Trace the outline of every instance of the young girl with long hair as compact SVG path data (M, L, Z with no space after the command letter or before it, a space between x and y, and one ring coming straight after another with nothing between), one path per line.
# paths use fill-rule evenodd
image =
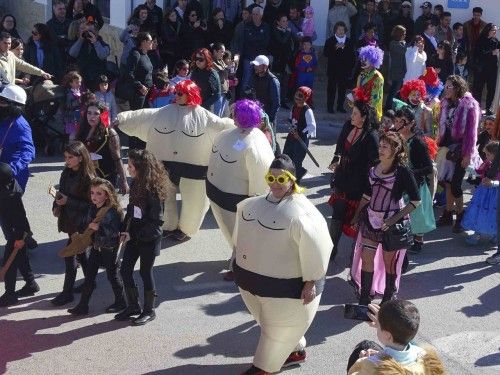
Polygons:
M78 141L74 141L67 145L64 150L65 168L62 172L59 184L59 190L56 196L53 207L53 213L58 219L58 231L67 233L70 238L72 234L78 231L82 224L86 216L91 204L90 197L90 186L91 180L95 175L94 167L89 154L84 144ZM73 301L73 289L77 272L77 257L85 275L87 271L87 254L83 253L78 255L66 257L65 260L66 267L63 291L54 298L51 302L56 306L60 306Z
M175 194L173 187L169 182L167 174L162 164L147 150L130 150L129 155L128 170L132 180L130 191L130 199L125 218L125 230L122 234L123 240L128 241L123 256L121 274L125 288L127 307L114 318L118 320L128 320L135 315L140 315L132 321L134 325L143 325L156 318L154 307L156 296L153 268L155 259L159 254L162 234L163 214L163 202L168 194ZM140 274L144 284L144 307L141 311L138 298L138 289L133 278L134 265L140 258Z
M100 266L104 266L115 296L115 302L106 309L106 313L115 313L125 309L125 302L122 283L118 271L119 269L117 255L119 245L121 221L123 212L118 201L117 194L113 186L109 181L102 178L97 177L91 180L90 196L92 204L80 231L82 231L88 228L94 231L92 238L92 245L90 251L87 268L87 272L82 290L80 302L75 307L68 310L68 312L74 315L86 315L89 310L89 301L93 291L97 274ZM100 210L106 210L105 215L99 223L93 222Z
M392 225L403 219L408 219L408 215L421 203L418 188L413 174L406 165L407 155L403 138L397 132L389 132L382 135L379 142L379 162L369 170L369 184L353 218L353 223L359 223L359 233L358 242L355 249L351 274L356 284L360 284L359 288L360 294L359 305L368 305L372 301L371 293L379 293L379 289L382 283L381 276L385 269L385 282L382 303L393 299L397 288L396 283L404 255L405 249L392 251L381 246L384 232ZM409 198L409 202L405 205L403 199L405 193ZM377 283L373 283L375 270L377 273Z

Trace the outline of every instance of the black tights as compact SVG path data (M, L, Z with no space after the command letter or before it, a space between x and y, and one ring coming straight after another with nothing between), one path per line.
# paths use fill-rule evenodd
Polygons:
M27 284L34 282L34 277L29 261L26 246L19 250L11 265L7 271L5 275L5 289L7 294L14 294L18 268ZM14 241L9 240L5 246L5 250L3 264L5 264L10 256L14 248Z
M139 244L132 240L127 243L123 256L121 268L121 274L125 288L132 288L136 286L133 276L134 267L138 259L140 259L140 274L143 281L145 291L155 290L155 284L153 272L153 268L156 256L155 247L155 243L150 244L144 243Z
M87 274L86 272L85 283L88 288L93 288L94 283L100 266L102 266L106 269L107 277L114 291L119 290L123 288L119 273L119 265L117 259L117 249L113 250L104 250L100 251L95 249L91 249L88 261Z
M73 256L65 257L65 277L64 282L63 291L68 292L72 292L76 278L78 265L78 261L80 264L85 277L87 273L87 267L88 255L86 250L84 253ZM67 245L71 242L71 239L68 239Z

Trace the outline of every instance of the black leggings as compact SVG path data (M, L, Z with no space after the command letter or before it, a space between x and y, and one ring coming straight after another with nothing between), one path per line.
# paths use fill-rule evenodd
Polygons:
M65 277L64 282L63 291L68 292L72 292L76 278L78 265L78 261L80 264L85 277L87 273L88 254L86 250L84 253L74 256L64 257L65 263ZM71 239L68 239L67 245L71 242Z
M453 197L457 199L462 197L463 195L462 185L464 177L465 177L466 170L462 167L461 162L462 164L462 159L459 160L459 161L455 163L455 169L450 183L451 187L451 190Z
M337 200L336 200L332 206L332 220L338 220L343 222L346 214L347 212L347 203L345 200L339 199Z
M132 288L136 286L133 276L134 267L138 259L140 258L140 273L144 286L144 290L148 291L155 290L155 284L153 272L153 268L156 256L155 247L156 246L154 242L150 244L146 243L138 243L132 240L127 243L123 256L121 268L121 274L125 288Z
M102 250L100 251L92 248L89 256L86 275L85 279L85 283L89 288L93 288L94 283L100 266L103 266L106 270L107 278L114 290L123 288L119 272L119 266L117 258L117 249L113 250Z

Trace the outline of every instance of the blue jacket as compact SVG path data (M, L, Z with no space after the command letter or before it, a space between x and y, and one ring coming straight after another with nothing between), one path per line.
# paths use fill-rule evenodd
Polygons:
M33 143L31 129L25 118L21 114L17 117L11 117L3 120L0 124L0 148L2 148L0 156L0 161L10 165L17 181L23 190L25 190L29 176L28 166L35 159L35 148Z

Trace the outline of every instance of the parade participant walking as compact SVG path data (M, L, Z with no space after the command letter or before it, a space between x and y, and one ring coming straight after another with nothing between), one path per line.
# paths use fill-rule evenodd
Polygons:
M411 229L414 236L414 243L408 250L408 252L415 253L420 253L424 243L424 234L430 232L436 228L430 186L431 181L428 181L428 176L433 174L433 164L426 141L421 137L421 133L416 124L415 114L407 105L396 112L396 122L395 127L399 133L407 143L409 151L408 156L409 167L413 173L418 186L421 200L421 204L410 214Z
M297 182L299 182L308 171L302 165L304 159L307 151L303 144L308 147L310 137L316 137L316 123L313 111L311 108L313 91L309 87L301 86L296 91L294 99L295 103L291 110L289 120L292 127L288 135L284 146L283 153L289 156L293 162L296 169Z
M344 125L337 141L334 156L328 168L333 172L331 184L333 191L328 203L332 206L332 217L330 225L330 234L333 242L332 261L338 252L338 244L343 231L355 237L350 225L355 211L368 184L368 170L378 157L378 142L377 123L374 110L366 101L356 100L353 105L351 117Z
M233 121L227 118L222 119L201 107L201 101L200 90L193 81L186 80L176 85L176 103L160 108L123 112L119 114L116 123L122 131L131 136L136 136L147 143L146 149L155 155L158 160L163 161L169 174L168 181L172 181L179 188L183 204L179 218L175 194L168 195L165 204L165 215L164 228L166 236L171 236L180 241L195 234L199 229L210 204L206 196L205 181L209 159L215 136L222 130L234 127Z
M4 307L16 304L18 301L18 297L23 297L32 295L40 290L39 286L36 282L29 262L25 240L29 232L29 225L22 199L23 192L15 178L11 167L5 163L0 163L0 220L7 242L4 253L3 266L5 266L12 253L16 252L14 260L5 273L5 292L0 298L0 307ZM15 288L18 268L26 282L25 286L16 292Z
M115 316L115 320L128 320L133 316L138 315L133 321L133 325L143 325L150 321L155 319L156 315L154 309L156 297L155 282L153 272L154 261L159 254L161 245L163 217L163 200L167 199L170 194L175 196L175 192L162 165L149 150L130 150L129 155L128 170L132 180L129 202L124 222L125 230L122 234L122 241L128 241L123 256L121 272L125 289L127 306L124 310ZM138 289L133 278L134 265L140 259L140 273L144 286L144 305L142 311L139 305L138 296Z
M207 195L210 200L210 206L219 227L228 242L232 245L232 237L236 215L236 205L241 201L249 197L264 194L269 187L263 178L275 156L265 135L259 128L261 124L261 109L258 103L245 99L236 102L234 106L234 118L236 129L222 131L216 138L209 161L206 184ZM225 280L232 279L232 271L224 276Z
M468 91L467 83L459 76L453 75L448 78L445 84L444 98L441 103L441 111L439 127L438 146L447 148L446 159L438 161L438 170L442 169L441 164L451 160L453 166L450 179L445 181L446 193L446 208L441 217L436 221L437 226L453 225L452 211L456 208L456 219L452 232L459 233L463 231L460 224L463 217L463 198L462 183L467 167L478 158L476 146L478 125L480 120L480 108L478 103Z
M261 327L261 334L254 358L252 367L243 374L268 374L276 372L285 367L304 362L306 358L306 342L304 335L312 322L318 308L323 288L331 247L327 225L322 215L301 192L301 188L297 185L293 163L287 155L280 155L273 161L265 178L270 188L269 194L247 199L238 204L234 234L234 257L233 266L236 283L247 308Z
M377 121L381 120L383 112L383 95L384 77L378 70L382 65L384 53L380 48L373 46L367 46L360 49L359 53L359 57L361 64L362 71L357 80L357 87L361 89L365 97L368 98L370 105L375 109Z
M419 191L413 174L406 165L405 142L398 133L390 132L382 135L379 144L379 163L370 169L369 176L369 184L354 216L353 223L359 223L359 240L355 247L351 275L356 286L359 285L359 305L368 305L372 299L372 294L383 293L382 303L393 299L398 288L398 279L401 274L400 270L406 249L393 249L385 248L383 244L383 233L393 225L403 220L408 220L408 216L420 203ZM409 202L405 205L403 199L405 193L409 198Z
M433 121L433 116L432 109L425 104L425 99L427 95L425 82L419 79L405 81L400 91L400 95L403 100L408 103L414 112L415 122L417 128L426 135L432 137L434 136Z
M110 182L104 179L98 177L91 180L90 195L92 204L80 231L84 230L88 228L93 230L92 241L87 267L87 272L82 289L80 302L75 307L68 310L68 312L74 315L84 315L88 314L89 308L89 301L93 291L98 270L101 265L106 268L107 277L113 289L115 300L113 304L106 308L106 313L116 313L122 310L126 307L122 282L119 276L119 261L117 257L119 242L122 212L115 189ZM106 213L99 223L92 222L96 217L99 210L105 209Z
M97 176L104 178L111 182L114 187L118 186L118 179L120 183L120 193L127 194L129 189L123 163L121 157L121 149L119 136L116 130L109 126L109 118L106 119L107 123L103 123L103 116L109 116L109 112L107 112L105 107L100 103L93 101L87 107L86 114L80 126L79 134L77 138L85 144L90 154L95 166Z
M90 197L90 187L91 179L95 177L94 167L87 150L83 143L76 141L66 146L64 152L65 168L62 172L59 184L59 190L54 202L52 209L54 216L58 218L58 228L59 232L67 233L70 238L68 244L71 242L71 235L79 230L86 216L91 204ZM81 254L64 258L66 267L63 291L56 296L51 302L56 306L60 306L73 301L73 289L77 272L77 257L85 276L87 272L87 252Z

